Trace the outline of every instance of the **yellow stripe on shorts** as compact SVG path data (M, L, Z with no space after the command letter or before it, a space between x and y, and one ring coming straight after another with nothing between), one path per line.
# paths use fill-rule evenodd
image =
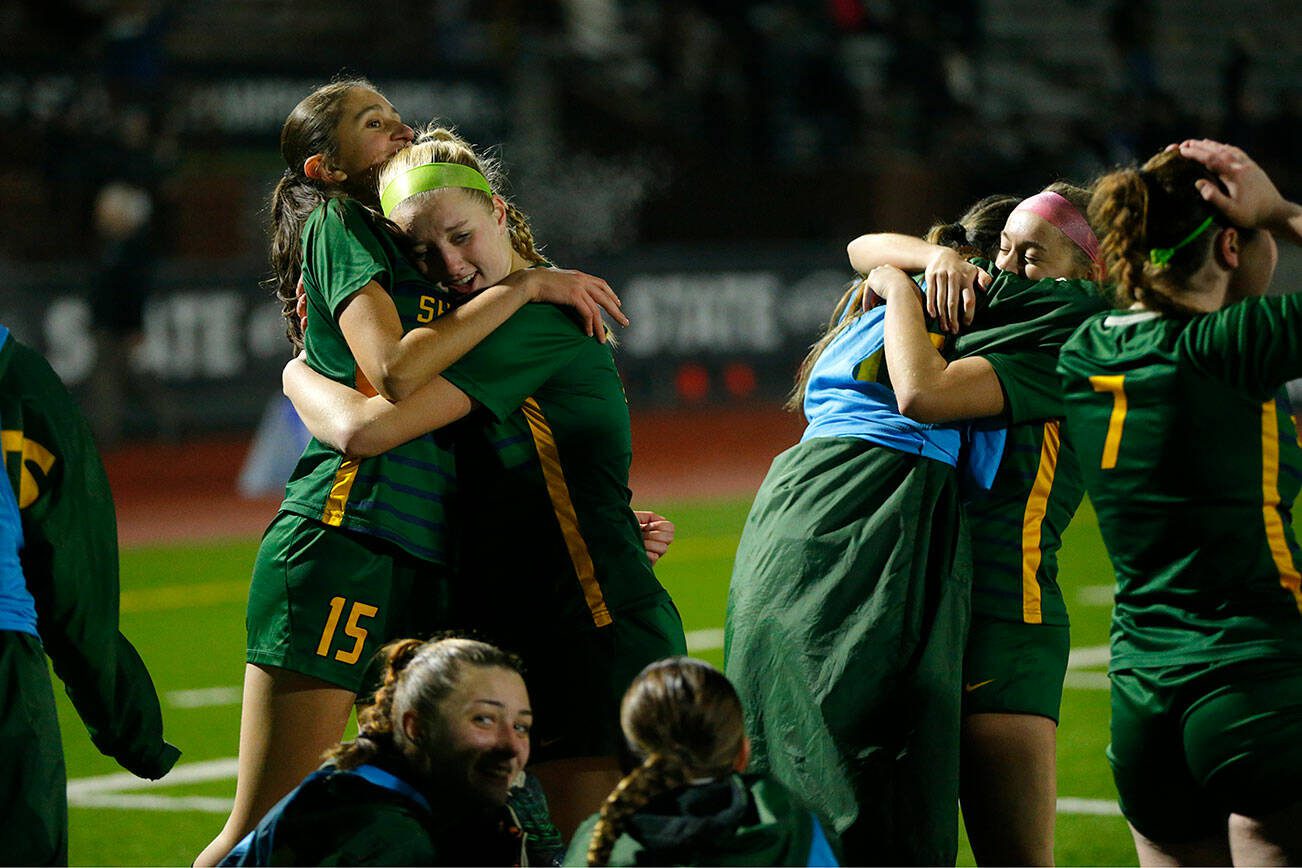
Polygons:
M533 397L525 399L522 409L531 429L551 502L573 566L595 625L602 628L613 622L595 575L595 568L587 546L581 534L576 513L565 478L553 433L540 407Z
M1045 423L1042 449L1036 477L1024 512L1022 539L1022 570L1023 616L1024 622L1037 624L1042 623L1042 592L1037 577L1042 557L1042 525L1047 513L1047 504L1051 492L1060 450L1060 424L1058 420L1052 420Z
M1278 488L1279 458L1279 426L1275 400L1269 400L1262 405L1262 471L1263 516L1266 535L1273 558L1280 576L1281 585L1292 594L1298 609L1302 613L1302 575L1295 564L1287 542L1282 518L1279 511L1280 499Z

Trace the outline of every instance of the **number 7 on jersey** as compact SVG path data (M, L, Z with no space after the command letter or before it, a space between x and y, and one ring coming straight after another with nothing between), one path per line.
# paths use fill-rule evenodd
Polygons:
M1095 392L1107 392L1113 395L1113 407L1104 444L1100 469L1112 469L1116 467L1123 427L1127 411L1127 400L1124 388L1125 375L1099 375L1088 378Z

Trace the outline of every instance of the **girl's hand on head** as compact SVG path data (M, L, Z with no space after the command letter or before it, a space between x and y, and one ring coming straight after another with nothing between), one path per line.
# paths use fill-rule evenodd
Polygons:
M962 255L950 248L941 248L931 258L924 273L927 287L926 308L929 316L935 318L943 331L957 334L961 328L971 324L975 312L976 290L988 288L993 278L989 273L964 259Z
M604 343L606 339L606 330L601 316L603 310L622 326L627 326L630 322L621 309L623 303L603 279L576 270L545 268L531 268L516 273L532 302L543 302L572 307L578 312L586 333Z
M668 519L651 511L643 511L633 510L641 530L644 546L649 561L653 566L667 550L674 539L676 529L674 523Z
M1185 140L1178 146L1181 155L1199 162L1218 175L1228 191L1228 195L1210 181L1200 180L1195 183L1202 197L1224 213L1233 223L1241 227L1279 230L1287 223L1292 210L1269 177L1247 154L1237 147L1210 140Z

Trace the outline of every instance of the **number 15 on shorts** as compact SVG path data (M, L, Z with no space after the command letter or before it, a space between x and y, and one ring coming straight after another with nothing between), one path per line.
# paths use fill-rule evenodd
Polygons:
M344 633L355 641L352 647L348 652L341 649L336 651L334 656L336 660L348 664L356 664L360 658L368 632L366 628L359 626L359 620L363 618L373 618L378 612L378 608L358 601L354 601L344 627ZM341 596L335 596L329 603L330 611L316 652L317 656L328 657L340 618L347 604L347 600Z

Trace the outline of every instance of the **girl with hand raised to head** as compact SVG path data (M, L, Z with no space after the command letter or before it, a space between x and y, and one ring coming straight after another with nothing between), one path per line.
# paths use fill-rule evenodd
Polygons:
M444 502L452 495L456 472L447 445L426 437L365 460L347 459L315 442L309 444L288 485L282 508L264 536L254 568L247 619L248 639L235 805L221 834L199 855L196 865L213 865L268 809L316 765L323 750L339 740L375 649L390 638L436 628L448 559ZM281 131L281 151L287 166L271 200L273 279L292 342L305 348L306 362L334 381L397 399L444 369L529 301L567 302L577 310L589 334L604 338L601 308L623 323L616 298L603 281L576 272L532 271L503 275L477 299L442 317L447 292L426 280L407 258L401 234L372 209L380 203L374 180L381 164L412 143L413 133L389 102L365 79L346 79L319 88L292 110ZM298 316L300 286L311 325L304 335Z
M1240 149L1206 140L1185 142L1156 155L1139 168L1120 170L1100 179L1090 210L1120 309L1091 318L1063 348L1060 362L1067 416L1117 583L1111 633L1111 763L1122 810L1131 827L1141 865L1294 865L1302 861L1302 741L1302 556L1290 520L1302 477L1302 445L1283 384L1302 375L1302 294L1265 297L1277 261L1276 236L1302 244L1302 206L1284 199L1264 172Z

